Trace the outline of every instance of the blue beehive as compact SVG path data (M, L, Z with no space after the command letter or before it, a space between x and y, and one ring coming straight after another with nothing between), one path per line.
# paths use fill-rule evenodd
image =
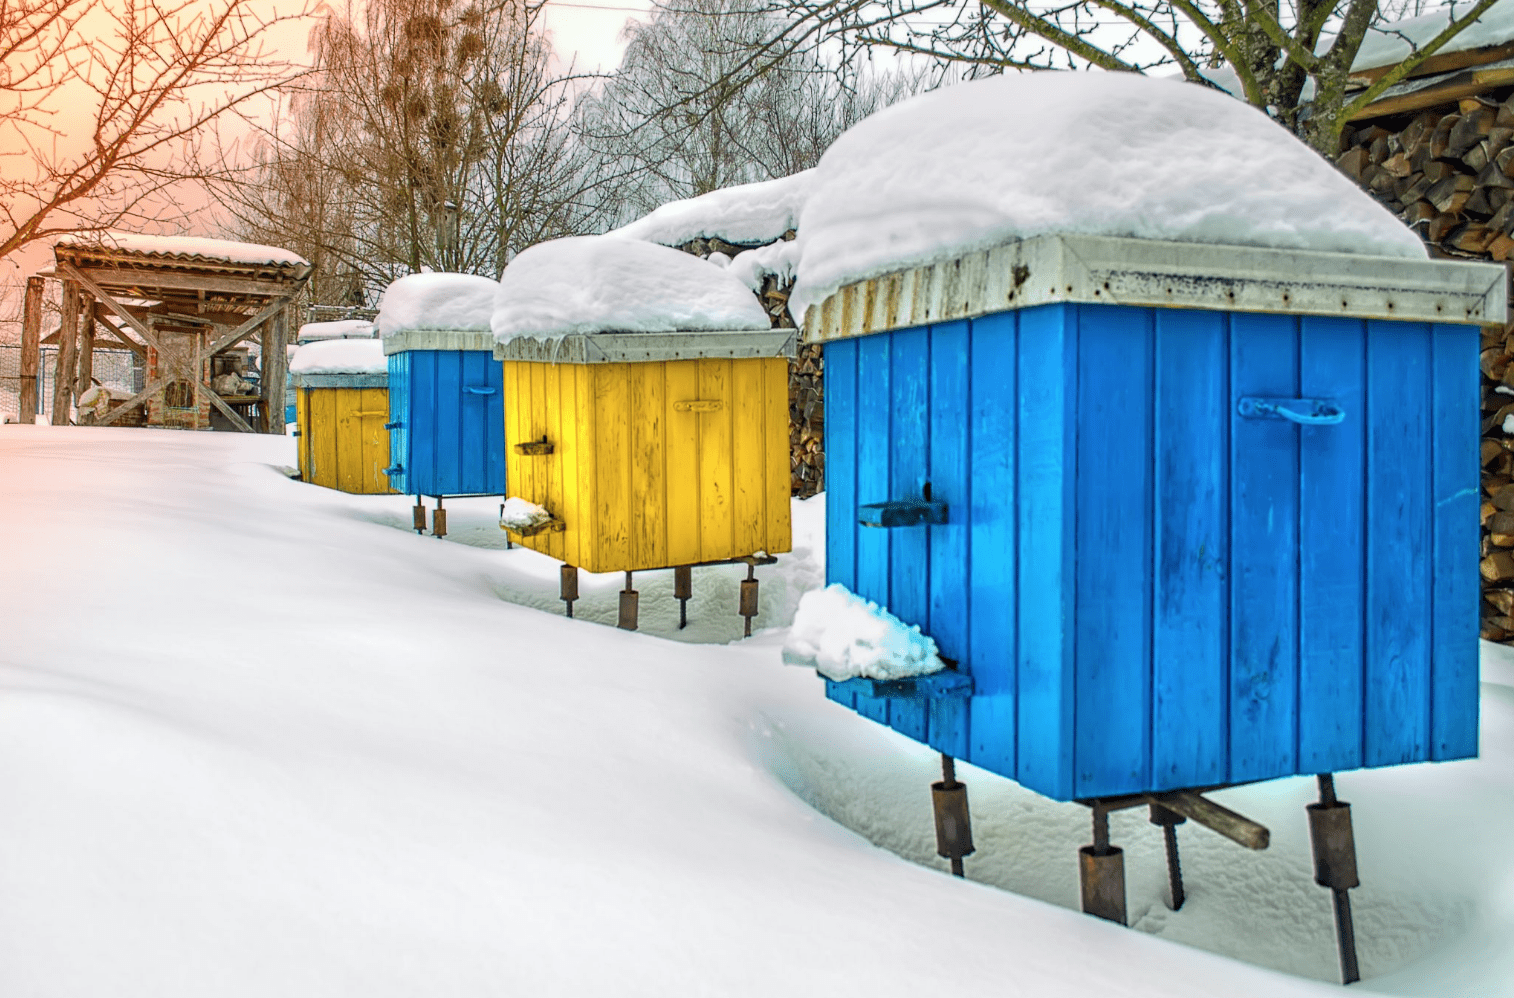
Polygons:
M470 275L429 273L403 277L390 286L381 302L379 318L389 368L391 469L387 471L395 491L421 496L504 495L506 488L503 381L500 365L493 360L493 339L488 327L496 281Z
M1063 801L1475 755L1477 746L1479 551L1479 324L1503 322L1506 292L1502 267L1092 237L1045 236L845 287L809 312L808 339L826 341L827 575L926 631L970 681L968 696L939 680L917 684L827 683L828 696L917 740ZM944 503L945 522L881 529L858 524L886 517L860 507L889 501L894 519L925 520Z

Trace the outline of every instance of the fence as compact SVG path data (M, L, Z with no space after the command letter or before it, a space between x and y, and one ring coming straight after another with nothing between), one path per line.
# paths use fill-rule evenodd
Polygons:
M145 388L145 370L137 355L129 350L96 347L93 354L93 379L104 386L134 394ZM20 347L16 345L0 345L0 417L13 422L19 418L20 374ZM39 359L38 410L51 420L57 347L42 345Z

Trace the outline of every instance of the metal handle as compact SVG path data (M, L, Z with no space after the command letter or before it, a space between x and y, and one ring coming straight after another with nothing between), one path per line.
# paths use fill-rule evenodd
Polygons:
M386 476L393 476L402 472L404 466L396 464L382 470Z
M1309 398L1280 398L1244 397L1239 400L1238 411L1243 418L1278 418L1302 425L1333 425L1341 423L1345 417L1345 412L1332 400Z
M384 424L384 430L395 430L403 427L402 421L395 421Z
M945 502L922 499L906 499L863 505L859 509L858 523L863 526L885 528L909 527L925 524L946 524L948 520L948 508Z
M684 400L675 402L673 407L676 412L711 412L720 411L723 407L722 400Z
M496 389L492 387L485 387L465 386L464 391L471 394L488 396L496 393Z

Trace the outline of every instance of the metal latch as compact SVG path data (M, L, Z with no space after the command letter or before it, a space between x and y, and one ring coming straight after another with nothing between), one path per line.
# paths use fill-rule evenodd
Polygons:
M723 407L723 402L719 400L684 400L675 402L673 407L675 411L703 413L720 411Z
M944 502L921 498L888 501L860 506L858 521L861 526L884 528L910 527L925 524L946 524L948 520L948 505Z
M1248 397L1240 398L1237 408L1239 415L1246 418L1268 418L1283 419L1302 425L1334 425L1344 421L1345 413L1337 403L1329 399L1307 398Z

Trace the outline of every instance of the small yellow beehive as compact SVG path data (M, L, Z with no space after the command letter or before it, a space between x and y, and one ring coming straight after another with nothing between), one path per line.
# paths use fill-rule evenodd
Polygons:
M385 470L389 463L389 436L385 426L388 413L387 367L379 340L331 340L302 345L290 363L290 377L296 391L298 458L302 481L359 495L392 493Z

